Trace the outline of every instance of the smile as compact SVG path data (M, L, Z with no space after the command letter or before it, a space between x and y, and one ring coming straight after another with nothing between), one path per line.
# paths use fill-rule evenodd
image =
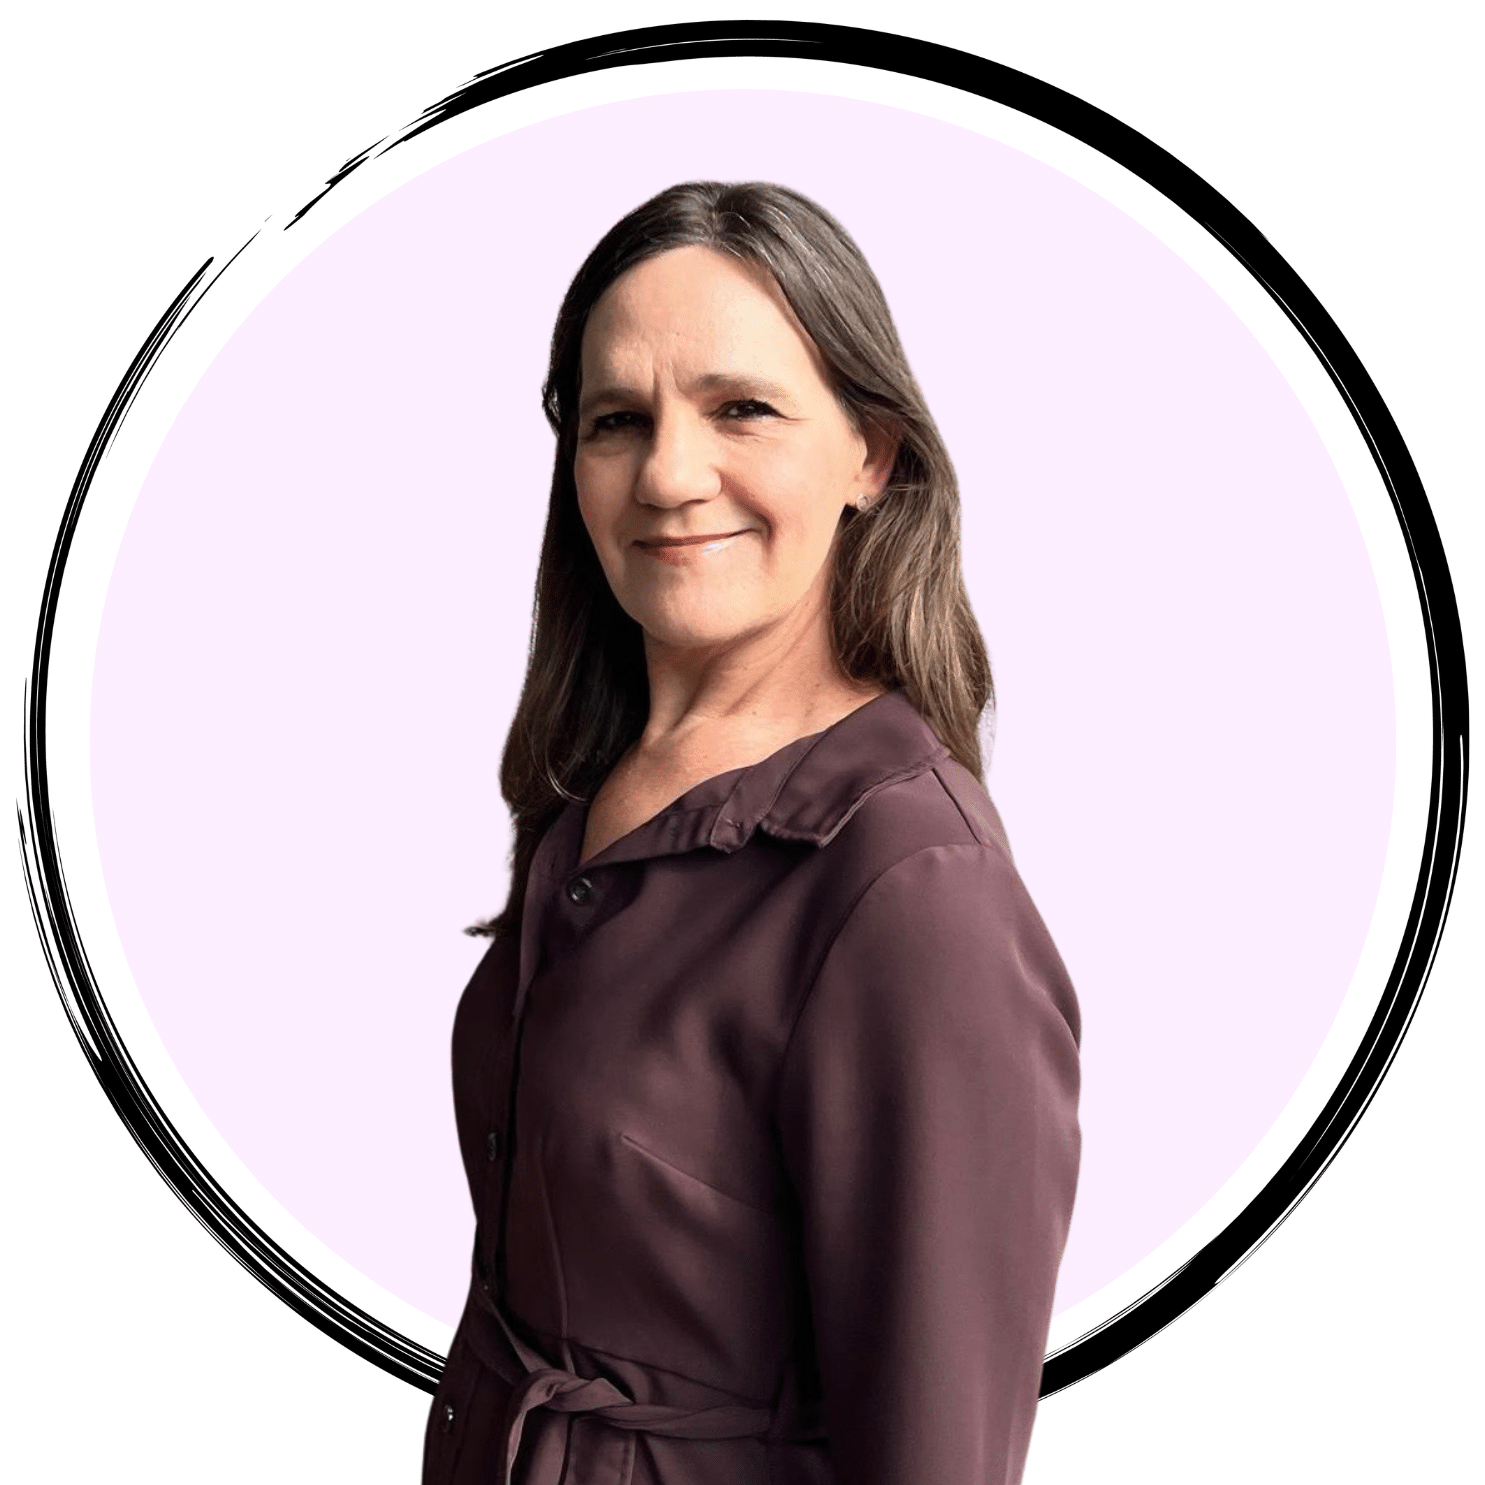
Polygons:
M729 545L738 537L746 533L742 531L727 532L689 537L665 538L648 541L637 541L633 544L647 555L671 563L683 563L722 549Z

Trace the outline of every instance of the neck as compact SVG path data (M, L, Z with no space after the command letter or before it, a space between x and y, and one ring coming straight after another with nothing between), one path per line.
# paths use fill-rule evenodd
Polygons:
M725 645L698 649L663 646L646 635L645 647L649 686L649 716L637 751L654 754L723 737L781 746L794 738L821 731L883 691L878 685L853 681L842 672L835 658L823 604L811 611Z

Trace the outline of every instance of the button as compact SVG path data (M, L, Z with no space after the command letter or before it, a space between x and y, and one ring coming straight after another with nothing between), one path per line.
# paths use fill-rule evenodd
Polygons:
M500 1150L500 1137L498 1131L490 1131L487 1136L486 1146L488 1159L493 1162L498 1158Z
M441 1424L441 1431L446 1434L452 1431L455 1415L453 1404L446 1404L443 1410Z
M592 900L595 894L595 890L591 880L583 876L576 878L567 885L566 892L569 900L578 906L585 906Z

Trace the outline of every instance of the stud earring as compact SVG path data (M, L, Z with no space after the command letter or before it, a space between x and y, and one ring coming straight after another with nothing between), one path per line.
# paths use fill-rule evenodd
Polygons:
M855 508L859 511L864 511L869 507L872 502L871 497L865 492L861 492L856 497L854 501Z

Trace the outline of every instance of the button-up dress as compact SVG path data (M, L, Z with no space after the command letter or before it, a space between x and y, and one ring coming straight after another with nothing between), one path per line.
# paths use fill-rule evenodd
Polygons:
M586 807L569 804L543 838L531 866L520 934L495 939L462 998L454 1027L455 1114L477 1220L471 1292L428 1420L424 1485L1004 1485L1019 1478L1031 1428L1056 1275L1069 1223L1079 1157L1077 1006L1064 966L1017 873L991 800L898 690L754 765L711 778L580 866Z

